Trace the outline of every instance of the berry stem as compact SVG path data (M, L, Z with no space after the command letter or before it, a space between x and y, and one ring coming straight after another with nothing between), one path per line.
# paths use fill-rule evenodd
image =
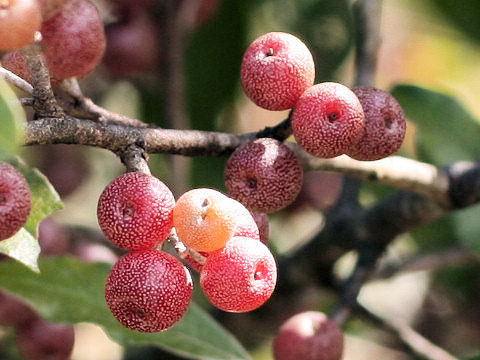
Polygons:
M10 71L0 66L0 78L1 78L11 83L20 89L31 95L33 94L33 87L29 83ZM32 104L29 105L33 105L33 102Z
M206 261L205 257L195 250L186 246L179 239L175 228L173 228L167 240L172 243L176 251L180 258L184 259L189 257L200 265L204 265Z

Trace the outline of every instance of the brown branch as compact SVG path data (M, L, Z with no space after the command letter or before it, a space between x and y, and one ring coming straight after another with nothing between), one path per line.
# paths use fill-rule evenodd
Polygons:
M387 279L399 273L404 272L422 271L424 270L433 271L449 267L453 267L470 264L480 264L480 257L473 252L463 248L452 248L431 253L417 255L392 263L386 265L378 269L369 279L370 280Z
M184 245L184 243L180 241L175 228L173 228L167 240L172 243L176 251L180 258L185 259L189 258L196 262L200 265L204 265L206 261L205 257L195 250Z
M384 318L370 311L366 308L360 305L358 305L362 312L362 313L394 332L405 345L412 350L412 352L423 359L430 360L459 360L459 359L433 343L414 330L408 323L400 319L390 319Z
M87 120L81 120L70 117L58 119L41 119L27 123L25 145L52 144L56 143L88 145L106 149L118 154L134 143L144 149L146 153L156 153L173 154L189 156L225 156L230 154L243 142L255 139L258 133L250 133L239 135L225 133L190 130L179 130L144 127L129 127L110 124L97 123ZM295 152L306 169L313 170L335 171L361 179L389 185L413 191L448 207L449 179L447 173L438 169L432 165L396 156L372 162L361 162L342 156L332 159L318 159L304 152L298 145L287 143Z
M380 30L381 10L382 0L358 0L354 5L353 13L356 26L356 34L355 63L356 71L355 86L372 86L374 82L377 60L377 55L380 42Z
M33 88L33 92L32 94L35 100L33 104L33 108L37 117L50 117L55 118L62 117L64 113L61 107L58 105L51 87L49 73L42 55L40 45L38 40L30 45L22 48L21 52L23 56L32 81Z

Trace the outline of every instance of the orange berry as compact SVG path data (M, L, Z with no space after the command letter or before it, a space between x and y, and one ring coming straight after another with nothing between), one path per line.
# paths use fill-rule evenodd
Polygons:
M232 237L236 227L236 212L232 210L232 206L231 199L216 190L204 188L189 190L179 198L173 210L173 218L174 226L181 241L187 246L199 251L211 252L223 248L228 240Z

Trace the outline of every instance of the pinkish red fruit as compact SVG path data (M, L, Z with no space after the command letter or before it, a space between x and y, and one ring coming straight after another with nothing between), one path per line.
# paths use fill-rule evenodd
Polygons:
M304 92L298 101L293 111L292 126L295 139L302 148L316 157L327 158L335 157L345 153L357 143L364 134L365 118L360 102L354 93L346 87L337 83L327 82L312 86Z
M232 312L248 312L259 307L269 299L275 288L277 274L275 260L266 246L258 240L241 237L235 237L229 241L223 249L209 254L200 274L200 280L201 286L206 296L213 305L222 310Z
M19 51L12 51L5 54L1 59L1 65L6 69L23 79L29 83L31 83L31 78L23 57Z
M336 324L328 318L324 313L310 311L295 315L286 321L281 327L275 338L273 348L274 356L275 360L339 360L342 358L343 346L343 334Z
M258 212L272 212L280 210L294 201L301 188L303 180L303 171L294 153L284 144L276 140L268 138L262 138L244 144L235 150L228 160L225 172L225 183L232 197L245 205L248 209Z
M41 30L43 38L43 49L47 60L47 64L51 77L57 80L61 80L72 77L77 77L82 78L91 72L99 63L103 55L105 48L105 36L102 22L96 8L91 2L83 0L70 0L63 7L61 12L47 21L43 23Z
M352 90L357 96L363 108L365 115L365 132L363 136L357 144L347 151L347 155L358 160L377 160L388 156L396 152L402 145L406 130L406 122L405 115L401 106L392 95L385 91L372 87L360 87Z
M38 316L33 309L20 299L2 290L0 293L0 325L4 326L21 327L27 326L27 324L31 323L37 320Z
M23 175L13 166L4 162L0 162L0 240L4 240L11 237L21 229L27 221L31 207L31 196L29 187L27 182Z
M142 250L151 249L166 240L173 226L173 209L175 202L173 195L166 185L153 176L137 172L132 172L120 176L107 186L99 198L97 213L99 225L109 240L117 246L129 250Z
M143 14L139 14L125 21L112 24L106 27L107 46L103 61L109 73L119 77L125 77L137 75L143 72L155 70L158 63L159 55L159 39L157 29L148 16Z
M271 32L257 38L247 49L242 60L241 75L242 84L246 94L256 105L269 110L284 110L292 108L304 91L314 84L315 69L312 55L303 42L291 34L279 32Z
M19 328L17 333L16 342L20 353L25 360L68 360L73 349L74 339L74 331L73 326L66 324L49 323L39 318L37 320L25 327Z
M165 330L173 326L183 317L187 310L191 300L193 289L193 284L189 273L185 266L170 254L155 250L132 252L122 256L114 266L106 282L105 294L107 304L115 318L127 328L141 332L157 332Z
M65 255L69 250L70 244L70 240L69 235L65 229L60 225L55 222L52 218L47 218L40 223L38 230L38 241L41 248L41 255L54 256L58 256Z

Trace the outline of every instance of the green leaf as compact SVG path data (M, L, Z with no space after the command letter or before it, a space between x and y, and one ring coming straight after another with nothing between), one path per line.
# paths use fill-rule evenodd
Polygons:
M480 158L480 148L479 144L480 134L480 123L453 97L439 92L412 85L398 85L392 90L392 94L400 103L404 109L409 120L417 125L416 142L418 150L419 159L440 166L460 160L475 160Z
M398 85L392 91L393 96L398 100L404 109L409 120L417 125L416 141L419 160L431 163L437 166L441 166L461 160L479 161L480 157L480 124L468 110L453 97L442 93L412 85ZM443 226L439 227L437 222L433 226L429 226L429 236L423 231L414 232L422 234L418 238L423 244L445 242L450 242L454 239L460 240L462 244L479 253L480 253L480 244L478 238L478 220L480 216L480 207L477 206L453 213L440 222Z
M63 208L63 204L58 194L45 176L41 172L34 168L29 167L19 160L12 160L11 162L25 177L31 190L32 202L31 211L25 227L28 232L36 238L37 238L38 225L42 220L50 215L54 212Z
M111 338L123 345L144 345L149 344L158 346L168 351L193 359L226 360L233 360L250 359L249 355L241 346L234 337L221 327L218 323L199 307L193 303L183 319L171 329L164 332L152 334L145 334L132 331L125 328L114 319L106 305L104 297L104 284L110 269L109 265L101 263L91 264L83 263L73 258L46 258L39 261L41 274L36 274L29 271L24 267L14 262L6 262L0 263L0 286L13 294L23 298L35 307L40 314L50 321L72 323L87 322L99 324Z
M12 155L17 153L19 147L23 141L23 125L25 121L25 114L16 96L4 80L0 79L0 158L6 155Z
M38 236L38 225L42 220L50 215L55 211L63 208L63 204L55 190L46 177L36 169L29 167L17 158L10 158L6 160L17 168L25 177L30 188L31 196L31 210L27 222L22 229L10 238L0 242L0 252L20 262L33 271L37 272L39 271L37 263L38 257L40 253L40 247L37 240Z
M430 0L445 18L464 33L476 41L480 41L480 1L464 0Z
M10 257L19 261L35 272L40 272L37 264L37 260L40 253L40 247L37 240L24 228L23 228L10 238L0 242L0 252Z

